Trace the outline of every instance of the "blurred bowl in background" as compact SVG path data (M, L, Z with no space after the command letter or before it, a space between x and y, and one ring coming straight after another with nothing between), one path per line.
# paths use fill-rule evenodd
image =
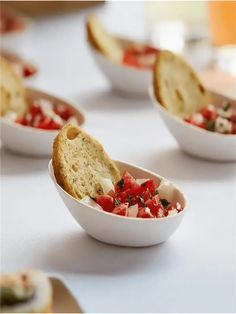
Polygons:
M149 93L152 100L154 106L158 111L165 123L170 132L176 140L183 151L191 155L202 158L211 160L220 161L236 161L236 135L230 134L220 134L215 132L211 132L190 124L186 122L182 119L170 113L157 101L153 92L152 86L149 90ZM236 101L217 94L212 92L212 96L213 103L217 105L222 103L222 101L229 100L235 107Z
M148 95L148 87L150 86L152 79L152 73L151 69L146 68L142 68L142 69L127 65L121 62L119 63L111 60L98 51L89 43L89 46L95 61L101 71L107 78L110 83L112 88L116 91L126 94L141 95ZM117 39L121 44L124 48L124 52L128 48L136 44L141 44L130 40L118 38Z
M36 156L51 156L53 141L58 134L59 130L53 130L41 129L22 125L15 122L10 121L5 118L0 118L1 139L3 146L7 148L12 151L25 155ZM42 98L48 100L57 104L64 104L70 108L71 108L74 113L73 114L77 120L80 126L84 124L85 118L82 112L72 103L51 95L31 88L26 88L27 94L29 100L32 99Z

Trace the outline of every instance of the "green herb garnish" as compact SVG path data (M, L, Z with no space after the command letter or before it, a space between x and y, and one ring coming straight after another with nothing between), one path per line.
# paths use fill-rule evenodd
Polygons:
M132 196L130 195L127 196L127 201L130 203L132 200Z
M143 204L144 204L144 200L143 197L139 196L137 198L140 203Z
M226 102L223 107L223 110L226 111L231 107L231 104L228 102Z
M158 195L159 193L159 192L157 188L153 194L154 195Z
M115 199L115 206L117 206L121 204L121 201L119 199Z
M214 132L215 130L215 121L214 120L210 120L207 122L206 129L209 131Z
M169 206L170 202L169 202L165 199L160 199L160 201L164 208L165 208Z
M124 179L122 178L121 180L117 182L118 187L119 185L119 187L121 191L124 187Z
M146 187L146 182L144 182L140 185L143 187Z

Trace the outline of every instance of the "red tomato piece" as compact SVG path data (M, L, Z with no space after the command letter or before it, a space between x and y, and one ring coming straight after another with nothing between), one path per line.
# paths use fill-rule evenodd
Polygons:
M28 77L36 73L36 69L33 67L29 65L24 65L23 71L23 75L24 77Z
M143 207L139 208L139 209L137 217L140 218L155 218L152 214L149 208Z
M126 202L126 201L128 197L127 193L124 191L125 192L120 192L115 194L117 199L122 203Z
M153 179L149 179L149 180L145 182L142 184L141 185L145 190L147 189L153 194L154 194L158 186L158 185Z
M48 129L51 121L51 119L47 117L42 115L42 119L40 123L38 124L37 128L44 129Z
M60 116L60 117L66 121L71 117L73 116L73 110L70 108L66 106L65 105L65 110L61 112L57 111L57 107L55 107L54 112Z
M29 112L32 116L33 118L38 114L42 114L42 112L41 108L37 103L33 103L30 108Z
M128 215L128 203L124 203L122 204L121 204L117 206L113 209L112 213L117 215L126 216Z
M232 134L236 134L236 124L235 122L232 126Z
M151 198L152 196L151 192L150 192L148 188L142 195L142 196L144 200L144 202L145 202Z
M209 106L202 108L201 111L200 111L204 118L208 120L215 120L217 116L217 111L216 113L215 107L211 106Z
M126 171L125 171L120 181L117 182L115 186L115 190L117 193L122 191L126 191L128 189L133 188L131 187L135 186L136 181L135 180L133 176L131 175Z
M133 51L126 51L123 56L123 63L128 65L136 67L140 67L140 66L137 60L136 56Z
M28 124L28 122L26 118L24 117L16 119L16 121L15 122L22 125L27 126Z
M148 208L150 208L151 213L156 217L159 217L160 213L163 211L163 207L161 203L160 202L160 197L157 195L155 196L151 199L147 200L145 204Z
M233 112L229 119L231 121L234 123L236 123L236 112Z
M109 195L98 195L96 198L96 202L102 207L104 211L111 212L114 208L114 201L113 197L112 197Z
M143 50L144 54L155 54L155 53L159 51L156 49L156 48L148 46L144 47L144 52Z

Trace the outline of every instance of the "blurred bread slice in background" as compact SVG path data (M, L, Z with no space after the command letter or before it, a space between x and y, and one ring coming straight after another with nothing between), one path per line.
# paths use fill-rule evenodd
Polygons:
M27 111L28 107L28 103L26 97L25 90L21 78L17 76L17 75L8 62L2 57L0 57L0 116L4 115L9 111L14 111L18 117L22 117Z
M87 34L88 40L92 46L103 54L110 59L119 63L122 59L123 54L123 50L117 39L110 34L104 27L97 17L97 16L93 14L88 17L86 22Z
M153 71L153 88L155 96L158 102L171 113L179 117L183 117L191 115L202 107L206 106L210 101L210 93L205 89L197 75L193 69L183 58L176 54L166 50L162 50L157 56Z

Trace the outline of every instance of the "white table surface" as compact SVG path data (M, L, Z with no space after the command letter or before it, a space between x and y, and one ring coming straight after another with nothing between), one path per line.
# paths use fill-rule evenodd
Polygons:
M156 172L176 182L185 192L189 200L189 209L181 226L169 241L161 245L145 248L125 248L112 246L101 243L89 237L71 216L59 197L49 177L47 169L48 159L28 158L12 154L1 147L1 267L4 272L34 267L50 272L58 273L64 277L86 312L234 312L235 308L235 165L231 163L215 163L192 158L182 153L148 99L135 99L113 94L104 78L96 67L86 44L83 23L85 14L74 13L39 20L35 23L33 32L20 50L27 56L36 61L40 69L40 74L34 86L68 98L76 102L84 110L86 117L85 129L103 143L106 149L113 158L131 162ZM126 3L124 11L122 4L114 3L99 10L105 21L112 21L112 29L143 37L141 23L134 24L134 18L139 19L142 13L139 7Z

